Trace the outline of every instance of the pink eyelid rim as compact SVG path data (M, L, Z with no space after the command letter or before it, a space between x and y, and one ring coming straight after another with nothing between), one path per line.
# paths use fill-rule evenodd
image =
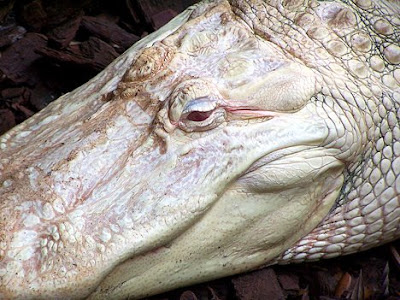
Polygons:
M276 117L285 115L285 113L282 113L265 110L261 110L256 108L243 106L224 106L225 110L232 114L239 115L239 116L258 117Z
M271 118L286 115L285 113L271 111L258 109L257 108L244 105L228 105L225 103L223 103L216 107L217 108L222 108L224 109L231 114L239 116L252 117L254 118L259 117L269 117ZM173 125L178 125L181 120L177 120L179 121L174 121L170 123Z

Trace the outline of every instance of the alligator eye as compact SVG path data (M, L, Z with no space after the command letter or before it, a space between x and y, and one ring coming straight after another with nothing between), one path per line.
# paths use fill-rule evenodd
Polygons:
M217 127L225 118L225 110L221 107L218 106L218 99L211 99L207 97L201 97L192 100L187 103L181 115L179 123L180 127L184 130L189 132L196 131L203 131L211 129Z
M209 118L212 113L212 111L205 111L207 112L199 111L191 111L186 117L187 120L192 121L199 122L204 121L208 118Z

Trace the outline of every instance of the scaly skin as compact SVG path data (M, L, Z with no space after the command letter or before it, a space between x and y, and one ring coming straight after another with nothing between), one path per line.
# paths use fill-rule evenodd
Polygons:
M400 127L400 40L399 4L393 1L303 1L219 0L203 2L189 9L165 27L139 42L90 82L68 94L0 138L0 298L68 298L111 299L138 298L186 285L251 270L265 264L295 262L331 257L366 249L400 237Z

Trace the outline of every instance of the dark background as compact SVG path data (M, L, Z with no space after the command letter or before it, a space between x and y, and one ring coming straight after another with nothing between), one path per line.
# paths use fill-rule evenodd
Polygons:
M111 1L91 0L22 0L0 0L0 135L32 115L63 94L83 84L105 67L114 59L142 37L159 28L196 0L159 1L153 0L115 0ZM398 242L359 254L313 263L284 266L275 266L174 291L150 298L154 300L167 299L239 299L243 300L270 299L400 299L400 257L398 251L400 243Z

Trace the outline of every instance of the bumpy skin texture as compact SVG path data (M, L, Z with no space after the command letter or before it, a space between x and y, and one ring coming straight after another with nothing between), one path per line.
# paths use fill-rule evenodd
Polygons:
M141 41L90 82L59 99L44 110L0 138L0 298L138 298L197 282L243 272L266 264L295 262L331 257L363 250L399 237L400 217L400 130L399 126L400 110L400 7L395 1L301 1L222 0L203 2L189 9L166 27Z
M326 75L324 79L326 87L314 100L327 106L331 106L354 118L355 122L351 125L344 121L342 125L346 132L346 126L358 126L359 135L350 137L344 132L341 138L332 142L340 144L348 138L362 145L362 155L346 168L346 179L336 205L320 225L290 249L285 252L280 261L300 261L332 257L364 250L399 237L400 220L400 99L400 3L396 1L347 1L343 4L326 2L313 9L306 9L302 13L301 1L288 1L288 5L294 5L295 16L292 15L295 25L289 26L299 29L312 39L323 59L308 58L303 59ZM303 49L299 51L292 43L293 51L303 56L308 52ZM298 49L305 45L303 41L296 45ZM271 22L267 27L273 27ZM312 50L312 55L318 52Z

